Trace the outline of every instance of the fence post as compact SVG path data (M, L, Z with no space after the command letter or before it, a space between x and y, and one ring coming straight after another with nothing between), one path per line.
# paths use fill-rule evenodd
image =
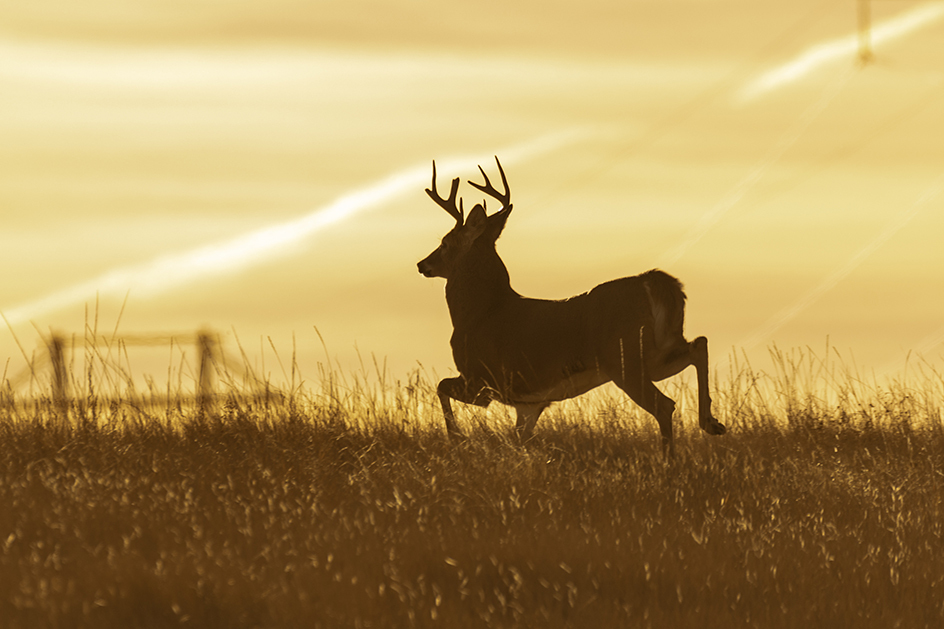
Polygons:
M205 330L198 332L197 343L199 350L199 367L197 389L197 405L200 413L205 414L210 408L213 398L213 391L215 370L214 365L218 350L216 337L210 332Z

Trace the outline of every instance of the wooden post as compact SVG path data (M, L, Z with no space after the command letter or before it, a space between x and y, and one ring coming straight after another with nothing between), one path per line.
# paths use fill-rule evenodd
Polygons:
M870 0L858 0L858 37L859 43L858 58L861 64L865 64L874 60L871 42L871 29Z
M197 334L197 343L199 350L199 368L197 388L197 404L199 412L203 414L209 411L213 397L214 375L214 364L218 350L216 338L208 331L204 330Z

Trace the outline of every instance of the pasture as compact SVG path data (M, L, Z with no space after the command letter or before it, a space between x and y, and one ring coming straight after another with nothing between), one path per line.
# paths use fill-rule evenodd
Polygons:
M379 370L344 376L326 369L314 381L268 397L232 387L203 415L181 401L148 405L142 396L89 394L72 401L66 421L52 403L4 397L0 425L0 621L2 627L732 627L939 627L944 621L944 379L931 368L898 383L869 384L841 364L806 353L774 353L774 368L764 374L737 362L713 381L715 408L730 434L709 438L697 430L692 389L684 382L670 383L665 392L681 401L676 418L678 456L663 460L656 422L609 389L551 408L523 447L511 439L513 419L495 404L487 413L462 407L456 416L468 439L454 444L445 436L433 379L418 371L398 381Z

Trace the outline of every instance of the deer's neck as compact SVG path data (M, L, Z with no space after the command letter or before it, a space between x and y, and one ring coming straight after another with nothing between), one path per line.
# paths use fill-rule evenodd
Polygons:
M465 255L446 283L446 298L454 329L459 330L473 326L508 300L517 296L511 286L508 272L494 247L476 247Z

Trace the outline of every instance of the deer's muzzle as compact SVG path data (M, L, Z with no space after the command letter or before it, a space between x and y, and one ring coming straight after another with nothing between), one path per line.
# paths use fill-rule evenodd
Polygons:
M434 277L434 273L432 267L427 258L417 263L419 273L429 278Z

